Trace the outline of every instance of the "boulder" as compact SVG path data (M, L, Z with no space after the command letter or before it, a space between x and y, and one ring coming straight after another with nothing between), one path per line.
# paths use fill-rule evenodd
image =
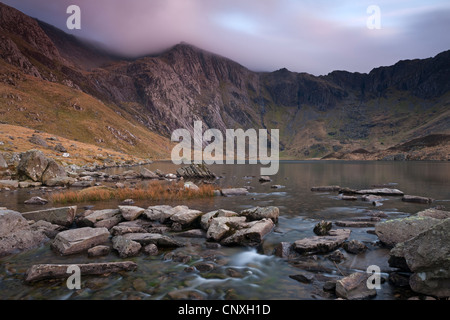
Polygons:
M58 164L52 159L49 159L47 168L46 169L42 175L41 180L44 185L55 186L55 182L57 178L68 178L66 173L65 168ZM77 181L75 180L66 180L69 181ZM69 178L72 179L74 178Z
M147 208L143 213L144 216L151 221L158 221L162 223L166 223L175 212L174 208L170 206L166 205L160 205L158 206L152 206Z
M57 265L53 264L45 264L41 265L33 265L27 272L26 282L34 282L49 279L54 279L67 278L69 275L67 271L71 264L61 264ZM81 276L90 275L99 275L127 271L133 271L137 269L137 264L130 261L126 261L124 262L93 263L91 264L76 264L80 269Z
M175 223L179 223L182 227L186 227L193 224L197 220L204 214L201 211L197 210L190 209L186 206L178 206L173 208L174 214L170 216L170 220Z
M410 239L402 243L397 244L391 252L390 265L403 258L409 269L414 273L410 279L411 288L416 292L441 297L450 297L450 258L450 234L448 231L450 227L450 219L445 219L438 224Z
M351 231L347 229L338 229L336 230L330 230L328 236L316 236L295 241L293 245L293 249L299 253L325 253L333 251L340 247L344 242L350 235Z
M245 223L246 219L245 217L240 217L234 216L236 217L221 217L213 218L208 229L206 236L208 240L219 241L224 237L237 229L238 229L238 224L242 224Z
M113 217L98 221L94 225L95 228L107 228L108 230L119 224L119 223L123 221L123 217L120 215L115 215Z
M96 228L84 227L86 228L73 229L61 232L56 236L52 244L52 248L53 248L62 255L69 255L79 253L87 250L98 245L103 244L108 241L110 234L106 228Z
M120 210L118 209L103 209L105 210L100 210L92 211L78 222L82 226L95 227L98 222L115 217L115 216L120 215Z
M428 271L417 272L412 274L409 280L409 284L412 290L419 293L436 297L441 298L446 298L450 297L450 270L442 268L443 269L435 269Z
M21 215L28 220L32 220L36 221L43 220L55 224L67 227L71 225L74 220L77 210L77 206L71 206L67 207L54 208L41 210L36 211L26 212Z
M143 179L159 179L159 176L153 172L145 168L142 168L140 172L141 175Z
M114 249L118 251L120 257L122 258L133 257L138 255L141 248L141 244L135 241L125 238L122 236L117 236L112 239L113 247Z
M230 236L223 239L220 243L226 246L251 246L249 247L257 246L261 244L264 237L266 235L273 229L274 225L273 221L270 219L264 219L262 220L254 221L247 223L247 228L240 229Z
M251 221L265 219L270 219L275 223L279 222L278 221L279 213L279 208L277 207L272 206L268 207L256 207L249 209L244 210L240 212L240 215L246 217L247 221Z
M31 228L28 222L20 213L10 210L0 210L0 257L8 255L19 251L26 250L36 247L48 240L44 232Z
M375 229L376 234L382 243L390 247L392 247L399 243L403 242L416 236L420 233L443 221L441 220L428 217L410 216L412 217L397 219L390 220L376 224Z
M177 169L177 175L186 178L208 179L213 179L217 176L212 172L210 171L208 167L204 164L191 164L191 165Z
M132 221L138 218L145 210L145 209L139 207L133 206L119 206L119 208L120 212L125 220Z
M361 273L357 272L350 275L341 279L336 282L336 295L341 298L349 300L359 300L371 298L377 295L377 291L374 289L368 289L367 282L369 278L369 274L365 273Z
M46 184L51 180L56 178L60 178L67 177L67 174L64 168L56 163L53 159L48 159L41 151L37 150L31 150L21 154L21 159L17 167L18 176L23 180L31 179L33 181L38 182L42 182Z
M219 209L219 210L212 211L205 214L201 216L200 224L201 226L204 230L208 230L208 229L213 218L220 217L226 217L239 216L236 212L228 210Z

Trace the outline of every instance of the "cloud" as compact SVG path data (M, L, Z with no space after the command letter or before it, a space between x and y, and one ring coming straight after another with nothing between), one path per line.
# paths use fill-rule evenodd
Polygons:
M271 71L285 67L293 71L323 74L339 69L366 72L377 66L392 64L401 59L422 58L433 56L441 51L449 49L450 5L446 0L431 0L426 3L416 0L341 1L325 0L308 1L288 0L132 0L125 1L111 0L57 0L3 0L7 4L15 7L27 14L54 25L70 33L102 43L116 52L129 56L137 56L157 53L183 41L230 58L255 71ZM66 30L66 8L72 4L80 5L82 15L82 30ZM366 28L367 7L375 3L381 8L382 30L370 30Z

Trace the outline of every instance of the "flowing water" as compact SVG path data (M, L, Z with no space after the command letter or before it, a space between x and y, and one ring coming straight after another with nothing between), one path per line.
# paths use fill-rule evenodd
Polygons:
M81 290L69 290L63 280L45 281L30 285L24 283L26 271L31 265L41 263L83 263L121 260L114 251L105 257L90 259L85 254L63 257L56 255L47 244L39 248L0 259L0 299L166 299L170 298L209 299L332 299L336 297L321 290L324 282L355 271L365 271L371 265L379 266L385 279L390 269L387 262L389 250L379 245L377 236L366 232L371 228L352 228L351 238L363 241L370 249L364 253L357 255L345 253L346 260L337 266L322 255L306 257L298 261L287 261L272 255L274 247L281 242L290 242L314 235L313 228L318 221L325 219L331 221L367 218L370 211L382 211L388 215L388 219L402 217L438 205L450 207L450 162L351 162L329 161L281 161L279 172L270 183L263 184L258 181L260 169L259 165L212 165L211 170L223 177L215 182L220 187L248 187L250 192L247 196L221 197L174 202L136 201L135 205L145 207L162 204L177 205L181 204L206 212L218 209L238 211L255 206L277 206L280 210L280 219L274 231L267 235L262 246L256 249L222 247L218 249L207 249L204 239L184 239L188 246L174 250L176 256L190 256L190 261L183 261L165 256L169 251L162 251L158 256L152 257L142 255L130 259L138 264L137 271L128 273L83 277ZM362 201L342 201L334 192L310 192L311 186L328 185L337 185L353 188L367 188L377 184L389 184L407 194L431 197L436 200L432 205L406 203L397 197L387 197L379 208ZM35 195L41 195L42 190L0 192L0 205L21 212L44 208L41 206L24 206L23 201ZM377 299L395 299L408 297L414 293L393 288L387 280L378 291ZM151 170L159 169L165 172L175 172L177 167L169 162L158 162L145 166ZM288 277L306 271L314 272L315 277L312 283L301 283ZM118 204L117 200L100 203L77 203L81 211L83 206L94 205L94 209L115 208ZM201 272L187 268L201 262L213 264L214 270L206 272ZM126 169L117 168L105 170L110 174L117 173ZM273 184L284 185L282 189L271 189Z

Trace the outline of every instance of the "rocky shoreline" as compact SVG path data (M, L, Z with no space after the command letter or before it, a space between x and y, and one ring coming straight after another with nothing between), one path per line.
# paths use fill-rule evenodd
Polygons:
M192 260L191 256L179 250L191 246L191 241L195 241L207 250L219 250L223 247L252 247L261 250L266 236L276 231L281 209L272 206L254 207L236 212L225 208L206 212L183 206L155 205L144 208L135 206L132 198L115 208L96 210L74 206L51 208L20 213L0 207L0 257L37 248L49 243L54 255L65 257L81 254L95 261L91 263L77 264L83 275L99 275L120 272L132 272L139 269L139 264L126 260L139 256L151 256L182 263ZM300 238L290 242L279 242L272 251L265 251L263 255L279 257L300 271L288 277L304 284L311 284L321 287L321 296L332 299L369 299L377 296L377 290L367 287L371 274L361 270L357 272L345 264L345 260L382 248L390 251L388 259L389 269L382 272L381 281L388 281L392 286L409 290L422 299L449 299L449 277L450 237L449 232L450 214L444 207L419 211L407 218L391 219L380 211L371 212L367 217L333 221L320 221L314 227L314 236ZM64 168L38 151L33 150L23 154L16 168L15 180L3 184L4 189L31 187L47 188L51 190L68 187L82 189L109 183L116 188L134 185L137 180L150 180L178 181L186 179L185 188L194 189L199 187L187 180L212 181L217 178L207 167L199 166L181 168L174 174L142 168L138 171L128 170L119 175L109 175L95 168ZM385 200L395 198L404 201L428 204L434 202L431 198L408 195L388 184L361 189L343 188L339 186L318 186L310 188L312 192L334 192L338 194L337 200L370 202L375 206L382 206ZM25 282L32 285L36 282L67 277L64 272L70 264L36 264L30 266L24 278ZM211 272L218 266L206 257L204 261L185 268L185 272ZM361 228L378 237L377 244L351 239L352 232ZM248 188L229 188L216 191L218 196L244 196L249 193ZM172 292L168 298L199 298L198 294L187 295ZM48 200L38 197L26 201L32 204L47 204ZM267 177L259 177L262 185L273 181ZM113 261L95 260L102 257L115 257Z

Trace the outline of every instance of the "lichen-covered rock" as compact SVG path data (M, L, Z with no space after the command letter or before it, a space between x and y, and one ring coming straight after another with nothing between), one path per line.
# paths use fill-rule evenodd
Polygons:
M429 217L412 216L407 218L397 219L390 220L376 224L375 228L375 232L381 242L390 247L392 247L399 243L403 242L412 238L416 236L420 233L427 230L433 226L443 221Z

